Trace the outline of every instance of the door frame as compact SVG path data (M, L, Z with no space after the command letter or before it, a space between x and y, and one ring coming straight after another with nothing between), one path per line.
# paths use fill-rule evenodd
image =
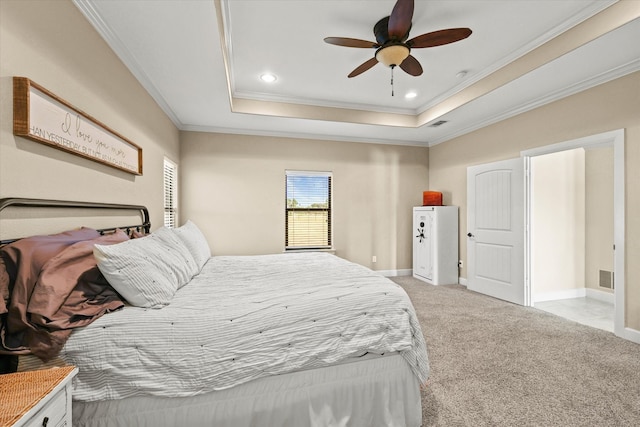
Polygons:
M525 305L532 306L531 265L531 201L532 194L530 168L531 157L580 148L588 148L612 146L614 150L614 187L613 191L614 211L614 298L615 305L614 324L614 331L615 335L640 343L640 334L633 330L625 327L625 225L624 150L625 132L623 128L613 131L602 133L533 149L522 151L521 155L525 160L525 263Z

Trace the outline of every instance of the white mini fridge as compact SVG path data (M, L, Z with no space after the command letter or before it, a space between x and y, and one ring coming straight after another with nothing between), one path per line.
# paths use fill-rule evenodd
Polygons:
M453 284L458 284L458 206L422 206L413 208L413 277L434 285Z

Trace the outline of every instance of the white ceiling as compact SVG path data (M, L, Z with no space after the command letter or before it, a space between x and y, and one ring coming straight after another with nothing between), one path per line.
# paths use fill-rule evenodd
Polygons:
M375 41L373 25L392 11L394 0L73 0L77 6L180 130L189 130L417 145L434 145L479 128L640 69L640 0L416 0L410 37L446 28L469 27L474 31L469 38L449 45L411 51L425 69L422 75L414 78L398 68L394 71L395 96L391 96L391 70L379 64L356 78L347 78L348 73L374 55L374 49L347 48L323 43L324 36L339 36ZM278 76L276 83L264 84L258 77L268 71ZM435 128L428 125L443 119L448 123ZM408 100L403 95L414 90L418 97Z

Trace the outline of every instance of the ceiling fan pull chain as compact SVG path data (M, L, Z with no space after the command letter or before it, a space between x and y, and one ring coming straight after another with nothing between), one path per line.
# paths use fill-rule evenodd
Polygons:
M395 67L396 66L391 66L391 95L394 96L394 86L393 75L393 71Z

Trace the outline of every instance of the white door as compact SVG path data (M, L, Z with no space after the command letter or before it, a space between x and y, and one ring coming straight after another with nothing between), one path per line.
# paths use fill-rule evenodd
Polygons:
M414 274L425 278L429 280L433 280L433 263L434 259L433 250L433 211L417 210L414 213L414 229L415 233L414 250Z
M524 158L509 160L469 167L467 171L467 283L468 289L525 306L525 211Z

